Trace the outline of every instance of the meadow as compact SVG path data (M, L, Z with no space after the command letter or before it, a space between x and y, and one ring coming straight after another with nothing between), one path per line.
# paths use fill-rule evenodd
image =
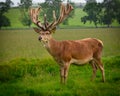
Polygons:
M101 73L98 69L97 74L97 76L95 80L96 81L91 82L90 79L92 72L91 66L88 65L84 66L77 66L71 65L69 72L68 80L66 85L61 85L60 82L59 71L59 67L58 65L48 53L44 48L40 42L38 40L38 34L34 32L35 31L31 29L27 30L0 30L0 45L1 43L0 50L0 96L119 96L120 94L120 75L119 77L120 71L120 29L118 28L101 28L93 29L87 28L89 29L58 29L54 35L53 33L53 37L58 40L72 40L81 39L89 37L97 38L102 40L104 44L104 47L102 60L104 64L105 68L106 77L106 81L105 83L101 82Z

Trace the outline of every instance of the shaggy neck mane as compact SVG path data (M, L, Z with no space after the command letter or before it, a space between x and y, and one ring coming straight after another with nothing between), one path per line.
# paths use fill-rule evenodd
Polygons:
M53 56L57 55L56 54L56 51L57 53L59 48L60 50L60 45L61 43L52 38L48 41L48 42L45 47L46 47L47 51Z

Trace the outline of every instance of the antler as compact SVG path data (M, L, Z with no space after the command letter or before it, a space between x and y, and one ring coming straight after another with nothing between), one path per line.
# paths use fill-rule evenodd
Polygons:
M31 8L30 11L30 16L33 23L43 30L45 30L43 25L42 24L38 19L38 18L40 11L40 7L38 8Z
M73 9L72 5L68 4L66 5L68 6L66 6L62 4L61 3L60 14L60 15L58 19L56 21L56 15L54 10L53 13L53 18L54 20L51 24L47 22L46 17L46 13L44 16L44 27L42 24L38 19L39 11L40 13L40 8L31 8L30 11L30 15L32 22L42 29L43 31L47 30L52 31L50 30L55 30L56 26L60 24L69 14Z
M72 5L68 4L66 5L68 6L66 6L62 4L61 5L60 11L60 15L57 21L56 19L56 15L54 10L53 12L53 16L54 20L47 28L48 30L52 30L53 29L63 21L64 21L64 20L69 14L73 9Z

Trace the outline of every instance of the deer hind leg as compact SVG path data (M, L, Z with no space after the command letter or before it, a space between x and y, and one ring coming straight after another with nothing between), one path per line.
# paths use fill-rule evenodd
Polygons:
M89 63L91 64L93 71L93 72L91 80L92 82L94 80L96 76L97 66L98 65L96 65L94 60L91 60Z
M102 81L105 82L105 76L104 67L102 63L100 58L98 59L99 58L95 59L95 61L102 73Z

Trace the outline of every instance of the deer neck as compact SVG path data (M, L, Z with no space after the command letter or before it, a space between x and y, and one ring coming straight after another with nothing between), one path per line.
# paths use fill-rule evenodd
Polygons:
M59 42L52 38L51 38L47 41L49 42L44 43L44 46L51 55L54 56L57 50L58 52L59 50L60 42Z

